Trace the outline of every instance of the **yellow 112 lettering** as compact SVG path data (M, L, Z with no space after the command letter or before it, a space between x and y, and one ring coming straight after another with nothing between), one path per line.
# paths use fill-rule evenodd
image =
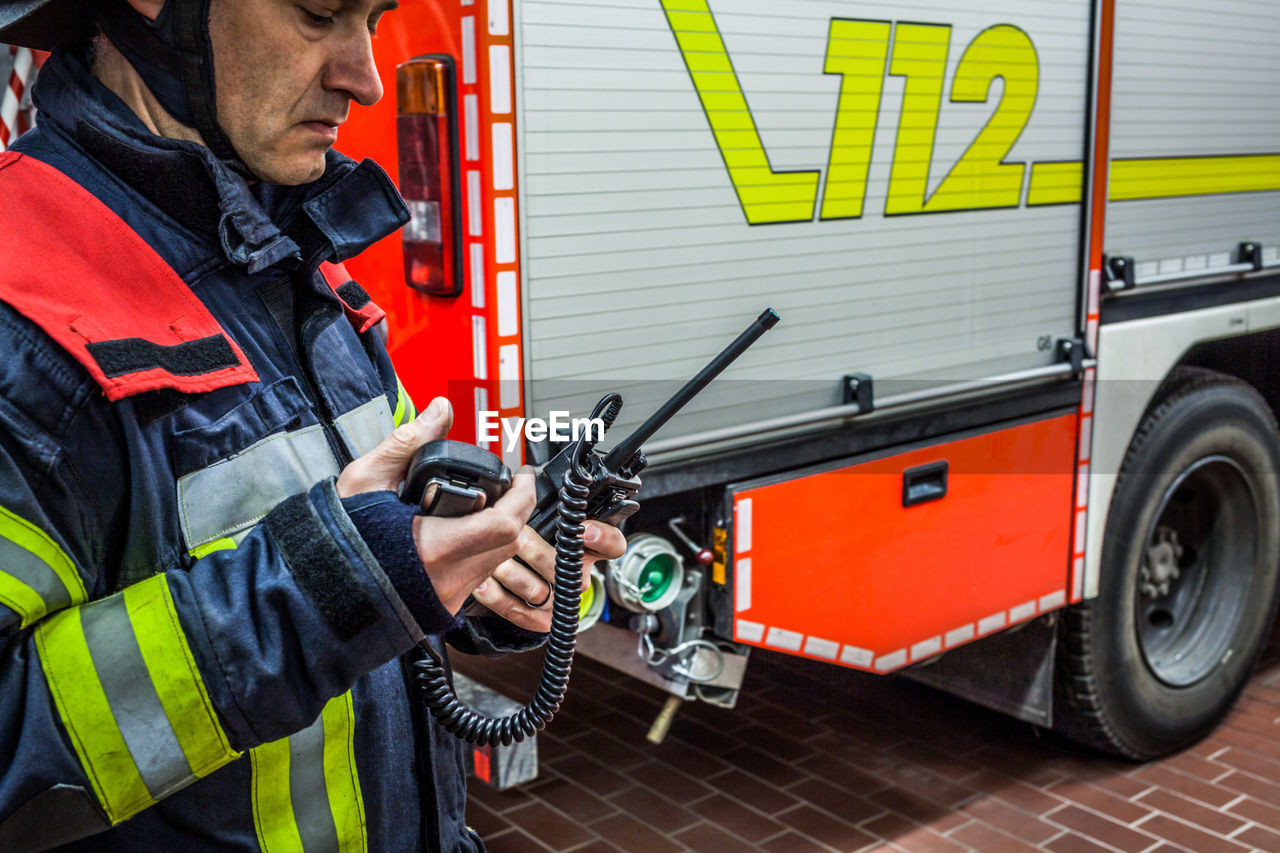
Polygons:
M1024 31L1004 23L980 32L963 52L948 93L952 103L985 103L996 77L1005 80L1002 98L991 118L935 190L928 191L951 36L950 25L832 18L823 71L842 78L820 212L822 220L862 217L885 74L904 78L904 89L884 214L901 215L1019 206L1027 165L1004 160L1031 117L1039 85L1039 63L1033 44ZM745 215L751 225L813 220L820 177L819 171L776 171L772 168L707 0L661 0Z

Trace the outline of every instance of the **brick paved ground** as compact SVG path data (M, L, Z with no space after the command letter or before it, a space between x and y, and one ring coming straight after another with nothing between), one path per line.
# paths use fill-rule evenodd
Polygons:
M521 789L501 794L473 781L468 818L494 853L722 851L977 851L981 853L1130 851L1212 853L1219 851L1280 851L1280 645L1275 638L1241 703L1225 725L1206 741L1178 756L1145 766L1109 760L1048 733L922 686L769 653L754 653L738 709L729 711L687 702L662 747L648 745L644 735L665 696L591 661L578 659L564 709L548 730L539 735L540 777ZM528 688L536 678L539 656L527 655L466 670L509 693Z

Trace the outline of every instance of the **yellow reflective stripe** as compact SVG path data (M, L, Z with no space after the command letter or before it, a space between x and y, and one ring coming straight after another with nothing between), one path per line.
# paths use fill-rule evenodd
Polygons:
M395 426L398 427L404 423L411 421L417 416L417 411L411 399L399 378L397 377L398 394L396 408L393 414L393 421Z
M289 739L285 738L251 749L252 784L251 791L255 828L262 853L302 853L303 846L295 821L290 794L289 777L290 755Z
M308 842L329 852L335 848L342 853L368 853L366 819L354 752L354 708L350 692L328 701L317 722L291 737L250 749L252 769L252 804L256 833L263 853L308 853ZM320 791L323 784L323 794L295 804L294 797ZM310 814L315 825L300 827L297 820Z
M7 541L6 547L23 548L28 554L15 550L0 559L0 601L18 613L24 628L51 612L83 603L88 597L83 581L72 560L43 530L4 507L0 507L0 536Z
M350 692L329 701L322 714L324 729L324 770L326 786L341 853L365 853L368 848L365 826L365 814L354 753L354 710Z
M196 777L202 777L240 755L230 747L179 621L167 580L164 575L159 575L124 590L124 601L148 674L189 765Z
M4 604L19 614L21 628L25 628L42 618L47 613L47 607L42 597L22 581L0 570L0 604Z
M217 551L237 548L237 543L232 537L224 537L216 539L194 548L190 549L189 553L197 559L201 559L209 554Z
M1113 159L1110 163L1109 201L1122 201L1280 190L1280 154L1189 157ZM1031 206L1081 202L1083 189L1083 168L1080 162L1044 162L1033 165L1027 204Z
M84 603L88 597L84 584L72 561L52 539L42 530L4 507L0 507L0 535L29 550L49 565L62 581L70 594L74 604Z
M1112 161L1109 184L1111 200L1117 201L1214 194L1280 190L1280 154L1207 157L1183 157L1140 159L1120 159Z
M58 613L40 625L34 634L41 664L58 711L82 765L98 799L113 825L153 804L152 798L122 736L102 687L86 641L79 608L72 608Z
M1027 201L1028 206L1070 203L1079 203L1082 197L1083 187L1083 165L1078 162L1042 162L1033 164Z
M118 823L236 757L223 732L180 625L165 575L157 575L126 589L123 593L80 607L63 610L38 626L35 637L41 665L61 718L94 791L112 823Z

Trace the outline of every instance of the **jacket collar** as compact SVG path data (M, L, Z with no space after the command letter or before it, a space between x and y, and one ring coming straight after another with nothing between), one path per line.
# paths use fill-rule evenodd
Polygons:
M325 173L315 182L295 187L248 183L200 144L152 135L128 106L90 73L86 55L77 49L58 49L45 65L32 94L43 121L164 213L191 231L208 236L228 262L254 274L273 266L313 269L322 261L342 262L398 229L410 219L407 208L386 173L372 161L356 162L332 150L327 153Z

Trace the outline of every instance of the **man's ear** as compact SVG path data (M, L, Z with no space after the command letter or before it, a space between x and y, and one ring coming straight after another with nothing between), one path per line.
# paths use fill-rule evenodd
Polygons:
M158 16L164 5L165 0L128 0L130 6L140 13L153 20Z

